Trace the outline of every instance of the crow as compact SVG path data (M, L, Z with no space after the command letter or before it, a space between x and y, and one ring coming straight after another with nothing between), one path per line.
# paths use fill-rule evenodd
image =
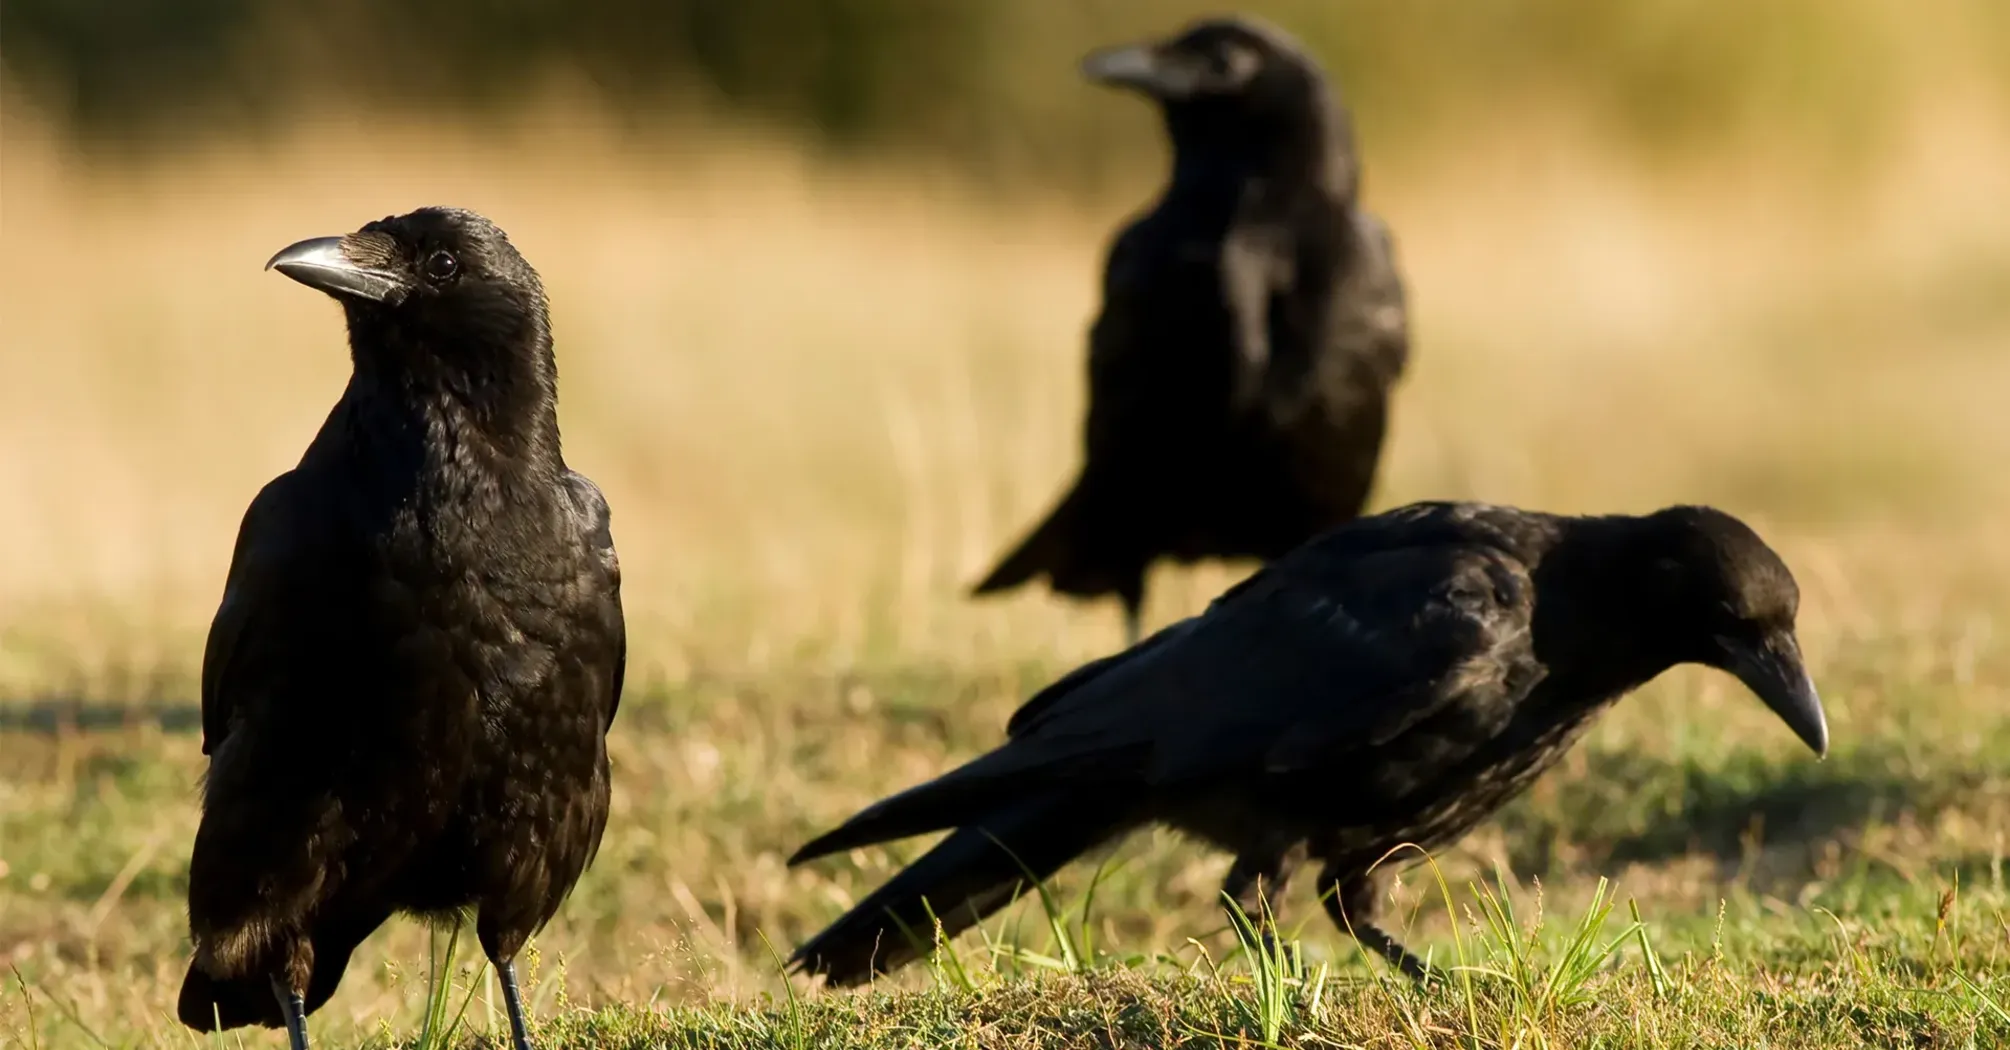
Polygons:
M881 801L798 850L789 863L942 829L954 832L794 953L793 965L839 985L857 984L924 954L936 919L952 937L1085 851L1147 825L1163 824L1235 855L1223 893L1249 916L1260 915L1258 893L1275 898L1302 859L1320 860L1319 889L1332 920L1404 973L1421 978L1426 967L1373 921L1375 865L1405 842L1431 850L1451 844L1549 768L1608 704L1678 663L1698 663L1733 672L1817 754L1827 754L1827 720L1796 643L1797 585L1783 561L1744 523L1714 508L1678 506L1646 516L1564 517L1475 503L1419 503L1336 527L1225 592L1202 614L1164 629L1133 649L1086 664L1032 697L1010 720L1005 744L940 777Z
M1349 116L1316 64L1283 32L1248 19L1199 21L1169 41L1102 50L1083 61L1089 79L1142 91L1160 104L1173 150L1171 179L1154 207L1118 232L1107 256L1101 311L1089 334L1085 462L1072 488L1045 519L973 589L973 596L1005 591L1044 575L1058 593L1090 598L1113 593L1123 602L1127 644L1136 644L1148 566L1156 559L1276 558L1327 528L1360 515L1372 485L1387 423L1389 396L1409 357L1405 297L1388 228L1358 205L1359 170Z
M285 1025L294 1050L307 1046L305 1018L334 993L353 949L396 911L442 920L472 912L479 942L500 977L517 1050L530 1047L512 958L559 907L597 850L610 808L606 736L623 687L627 643L607 503L596 485L564 464L556 415L556 377L547 301L537 274L492 222L467 210L427 208L284 248L266 266L338 299L346 318L354 370L346 388L297 466L266 485L246 512L202 662L203 750L210 760L189 871L188 904L194 955L179 996L178 1018L196 1030Z

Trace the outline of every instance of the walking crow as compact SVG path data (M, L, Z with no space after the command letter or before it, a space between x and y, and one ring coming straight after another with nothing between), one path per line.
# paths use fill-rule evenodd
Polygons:
M857 983L915 958L930 946L934 916L954 936L1086 850L1148 824L1166 825L1235 854L1224 892L1253 917L1258 890L1275 897L1301 857L1320 860L1319 888L1334 921L1407 974L1422 976L1423 964L1373 922L1373 865L1401 843L1434 849L1455 841L1548 769L1607 705L1678 663L1700 663L1734 673L1818 755L1827 751L1826 718L1796 642L1797 586L1783 561L1738 519L1706 507L1675 507L1644 517L1563 517L1478 504L1426 502L1334 528L1223 594L1204 614L1166 628L1131 650L1087 664L1031 698L1010 720L1004 745L936 779L879 802L798 851L789 863L945 828L953 833L796 951L793 963L836 984Z

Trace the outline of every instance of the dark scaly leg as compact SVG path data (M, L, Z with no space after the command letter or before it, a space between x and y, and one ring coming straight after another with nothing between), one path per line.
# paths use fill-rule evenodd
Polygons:
M1275 954L1277 947L1274 914L1275 903L1284 892L1293 871L1304 858L1302 846L1293 844L1283 847L1246 852L1237 856L1224 880L1222 890L1234 907L1239 909L1259 931L1264 951ZM1234 915L1230 914L1230 923L1236 922Z
M289 988L284 980L276 975L269 978L273 992L279 1003L289 1040L291 1050L308 1050L309 1045L306 1029L304 997L301 992Z
M511 1027L514 1050L532 1050L527 1031L527 1025L513 960L506 960L495 964L504 993L506 1007Z
M1376 885L1372 875L1329 866L1321 874L1321 899L1331 919L1342 930L1348 932L1364 947L1380 955L1398 970L1415 981L1424 982L1430 974L1425 964L1394 938L1374 923Z
M533 1050L528 1034L527 1017L523 1005L513 960L526 938L527 934L502 932L499 923L492 920L492 911L485 905L477 919L477 935L486 955L495 969L504 994L506 1009L510 1023L514 1050Z

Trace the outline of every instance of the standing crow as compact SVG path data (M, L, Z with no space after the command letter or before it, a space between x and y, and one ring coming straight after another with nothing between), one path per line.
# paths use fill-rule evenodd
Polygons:
M203 750L211 759L190 868L189 907L195 954L179 996L179 1019L196 1030L284 1024L295 1050L306 1047L305 1017L334 993L352 950L395 911L441 916L472 909L480 943L500 975L517 1050L529 1048L512 958L555 912L597 849L609 810L609 771L604 739L622 691L626 638L607 503L593 483L564 464L555 412L556 378L546 297L536 274L493 223L469 211L429 208L281 250L267 266L338 299L347 319L354 375L298 466L265 486L247 511L203 659Z
M1166 824L1236 855L1223 891L1253 916L1258 890L1276 896L1299 858L1318 858L1328 914L1363 943L1415 977L1424 966L1373 921L1373 864L1403 842L1431 849L1449 844L1527 786L1614 700L1678 663L1701 663L1733 672L1820 755L1827 750L1826 718L1796 646L1797 586L1782 560L1739 520L1707 507L1676 507L1643 517L1562 517L1478 504L1421 503L1343 525L1273 563L1219 598L1204 614L1169 627L1131 650L1084 665L1035 696L1010 719L1006 744L934 780L881 801L798 851L789 863L945 828L955 832L795 952L793 963L836 984L855 984L918 957L935 918L954 936L1086 850L1148 824Z
M1088 597L1114 593L1124 602L1128 643L1137 642L1146 568L1157 558L1280 557L1320 531L1358 516L1369 494L1386 425L1388 394L1407 362L1405 298L1385 225L1357 205L1359 174L1349 118L1313 61L1284 34L1246 20L1203 20L1168 42L1100 51L1083 63L1089 79L1144 91L1161 105L1174 152L1171 179L1156 206L1119 232L1105 266L1103 310L1091 330L1084 467L1056 509L973 590L979 595L1010 589L1044 574L1059 593Z

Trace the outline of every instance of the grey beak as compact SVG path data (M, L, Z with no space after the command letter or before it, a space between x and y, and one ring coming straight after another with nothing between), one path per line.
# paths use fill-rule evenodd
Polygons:
M298 242L278 252L266 264L266 270L275 270L305 285L338 297L347 297L395 305L403 300L411 287L403 275L358 263L349 250L355 235L344 237L321 237Z
M1793 730L1796 735L1819 756L1826 756L1829 740L1825 712L1815 686L1806 670L1796 641L1791 633L1779 632L1757 647L1726 639L1720 641L1726 652L1728 668Z
M1150 48L1144 45L1128 45L1097 50L1084 58L1081 68L1084 77L1095 82L1120 86L1147 87L1153 83L1155 72L1154 57Z
M1175 98L1190 94L1196 85L1191 71L1163 61L1153 44L1136 44L1101 49L1086 56L1081 66L1083 76L1096 83L1139 90L1163 98Z

